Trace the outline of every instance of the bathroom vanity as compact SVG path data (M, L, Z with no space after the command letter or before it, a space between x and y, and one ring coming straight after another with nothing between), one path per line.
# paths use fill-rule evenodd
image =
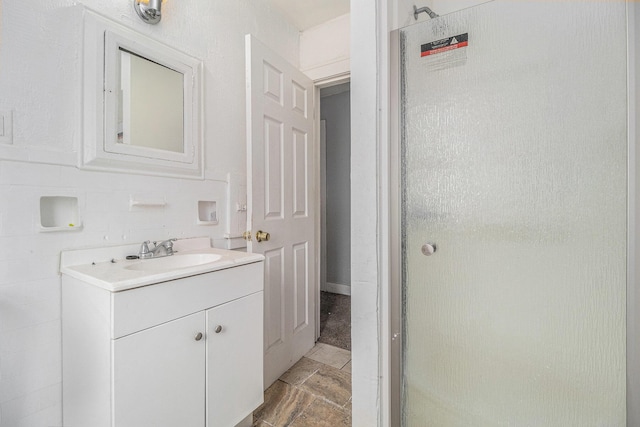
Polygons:
M176 241L176 256L148 260L126 260L125 256L137 252L139 245L63 252L61 257L63 358L63 417L65 427L85 426L100 427L186 426L232 427L244 420L263 402L263 256L209 248L209 239L186 239Z

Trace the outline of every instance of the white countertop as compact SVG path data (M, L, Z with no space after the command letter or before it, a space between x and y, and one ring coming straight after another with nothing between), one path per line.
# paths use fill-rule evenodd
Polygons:
M214 248L210 247L210 240L206 238L195 238L193 239L182 239L175 242L174 247L177 253L174 257L187 254L213 254L220 255L219 259L212 262L186 267L163 270L154 270L134 269L126 268L136 264L148 262L161 263L162 257L148 260L127 260L125 256L137 254L140 244L88 249L62 251L60 273L67 275L112 292L116 292L167 281L257 262L264 261L263 255Z

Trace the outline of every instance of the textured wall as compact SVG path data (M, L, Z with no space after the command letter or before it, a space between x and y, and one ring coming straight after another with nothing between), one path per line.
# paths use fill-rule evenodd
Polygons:
M61 423L60 283L58 272L59 253L62 249L135 242L166 237L211 236L218 246L224 244L228 184L226 175L245 177L245 101L244 36L249 31L294 64L298 65L299 33L267 0L202 1L190 0L168 0L164 6L162 23L152 27L139 21L128 0L117 2L83 1L90 8L103 4L102 14L204 61L204 133L207 180L201 181L84 171L75 168L81 135L81 76L82 32L81 7L73 0L29 1L6 0L1 3L0 64L0 111L13 109L14 145L0 145L0 426L55 426ZM39 197L57 195L78 197L84 227L83 231L39 233ZM197 200L216 200L221 225L213 227L196 226ZM129 198L132 194L166 198L167 207L129 211Z
M327 22L308 29L301 33L300 44L300 68L313 80L321 79L344 74L349 72L350 66L350 14L345 14Z
M351 234L353 244L351 256L352 340L353 427L370 427L378 425L380 400L379 389L381 366L379 362L380 353L379 332L380 325L379 296L378 232L378 144L379 138L387 139L378 131L379 121L378 111L380 91L378 85L379 70L387 70L387 63L378 57L379 42L378 31L384 32L385 28L378 27L379 13L385 14L380 4L387 3L383 0L351 0L352 10L359 12L351 14L352 37L351 42L351 188L352 199Z

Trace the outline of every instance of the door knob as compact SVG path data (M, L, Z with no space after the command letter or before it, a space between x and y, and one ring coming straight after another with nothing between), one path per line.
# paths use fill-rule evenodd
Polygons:
M203 334L199 332L195 337L196 342L197 341L199 341L203 338Z
M220 333L223 329L224 328L220 325L219 325L214 329L215 333Z
M422 254L426 256L430 256L436 252L436 244L426 243L421 247Z
M259 230L256 234L256 240L259 242L265 241L269 241L270 239L270 234L267 232L266 232Z
M242 233L242 238L247 241L251 241L252 240L251 231L246 231Z

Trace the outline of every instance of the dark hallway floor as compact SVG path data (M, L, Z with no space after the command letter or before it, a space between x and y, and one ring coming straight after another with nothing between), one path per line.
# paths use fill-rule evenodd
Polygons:
M343 295L326 292L321 292L320 319L320 336L318 342L327 344L351 351L351 300L350 296Z

